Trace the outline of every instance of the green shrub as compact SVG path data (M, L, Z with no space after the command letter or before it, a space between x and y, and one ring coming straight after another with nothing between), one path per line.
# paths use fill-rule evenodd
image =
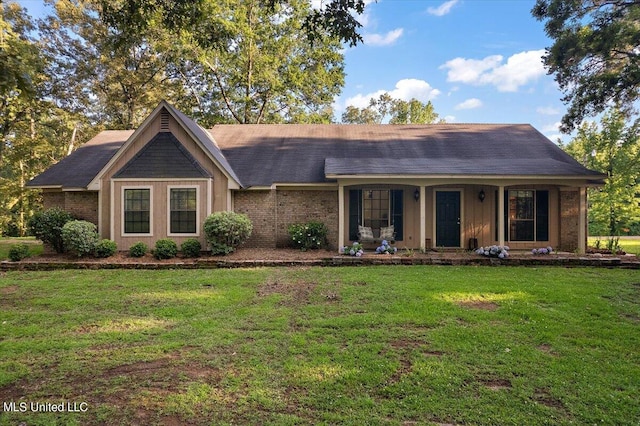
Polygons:
M29 245L22 243L16 244L11 246L8 253L9 260L16 262L30 256Z
M178 250L177 244L173 240L169 239L161 239L156 241L155 246L153 253L156 259L168 259L176 257Z
M194 238L191 238L184 241L181 245L181 250L182 254L186 257L199 257L202 247L201 242Z
M246 215L232 212L217 212L207 217L204 223L204 231L207 242L210 246L213 254L228 254L234 251L239 245L243 243L250 237L253 227L251 220Z
M93 253L99 241L96 225L88 221L76 220L65 223L62 229L62 238L64 247L70 252L80 257Z
M304 251L311 249L318 249L327 245L327 236L328 230L325 224L320 222L311 221L305 224L293 224L288 227L288 232L291 238L291 243L294 248L298 248Z
M129 252L129 256L139 258L139 257L143 257L148 251L148 247L145 243L141 242L137 242L130 247Z
M112 256L116 253L117 249L117 245L115 241L108 239L103 239L97 243L94 253L96 257L101 258L106 258Z
M49 244L58 253L63 253L65 249L62 237L62 227L68 222L74 220L74 217L69 213L58 208L53 208L45 211L36 213L28 222L29 233L45 243Z

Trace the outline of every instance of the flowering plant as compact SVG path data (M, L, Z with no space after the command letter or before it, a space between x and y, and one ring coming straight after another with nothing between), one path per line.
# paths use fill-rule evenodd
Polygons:
M392 247L387 240L383 240L380 246L376 248L376 253L379 254L395 254L397 251L397 247Z
M505 246L491 245L493 246L481 247L476 250L477 254L490 257L497 257L503 259L509 257L509 246Z
M349 246L344 246L339 249L340 254L349 255L353 256L360 257L364 254L364 250L362 244L358 243L359 242L354 242L353 245Z
M303 224L293 224L288 227L288 232L291 238L291 243L293 247L298 248L302 251L305 251L311 249L318 249L326 245L327 241L327 236L328 230L325 224L320 222L311 221Z
M532 254L535 255L543 255L550 254L554 251L553 250L551 246L546 246L548 247L536 249L532 249Z

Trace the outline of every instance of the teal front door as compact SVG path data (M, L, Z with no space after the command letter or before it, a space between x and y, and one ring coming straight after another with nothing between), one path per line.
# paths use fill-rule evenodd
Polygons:
M460 247L460 243L461 231L460 226L461 222L460 207L460 191L436 191L436 246L441 247Z

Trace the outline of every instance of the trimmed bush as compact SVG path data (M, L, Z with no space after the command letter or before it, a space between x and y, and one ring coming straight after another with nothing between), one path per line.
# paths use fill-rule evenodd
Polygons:
M251 235L253 227L251 220L246 215L233 212L217 212L207 217L204 223L204 231L207 242L210 246L213 254L228 254L234 251L240 245L246 241Z
M129 256L139 258L139 257L143 257L148 251L148 247L145 243L141 242L137 242L132 245L129 250Z
M117 245L115 241L108 239L103 239L97 243L94 253L96 257L101 258L106 258L112 256L116 253L117 249Z
M186 257L199 257L201 252L202 247L201 242L194 238L191 238L184 241L181 245L181 250L182 254Z
M45 243L49 244L58 253L63 253L65 249L62 237L62 229L65 224L75 219L71 214L58 208L53 208L45 211L36 213L28 222L29 233Z
M68 251L80 257L93 253L99 241L96 225L88 221L74 220L66 223L62 228L62 238L64 246Z
M320 222L311 221L305 224L293 224L288 227L288 232L291 238L291 243L294 248L298 248L304 251L311 249L317 249L326 246L328 230L325 224Z
M161 239L156 241L155 246L153 253L155 258L160 260L173 258L177 256L178 250L177 244L171 239Z
M16 244L11 246L8 253L9 260L16 262L21 260L30 256L29 245L22 243Z

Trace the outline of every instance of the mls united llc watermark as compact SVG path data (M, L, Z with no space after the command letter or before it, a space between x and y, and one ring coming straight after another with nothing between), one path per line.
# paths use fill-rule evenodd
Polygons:
M46 402L28 402L22 401L18 402L14 401L2 402L3 412L26 413L46 413L55 412L78 413L82 413L87 412L89 408L88 403L84 402L74 402L68 401L56 403Z

